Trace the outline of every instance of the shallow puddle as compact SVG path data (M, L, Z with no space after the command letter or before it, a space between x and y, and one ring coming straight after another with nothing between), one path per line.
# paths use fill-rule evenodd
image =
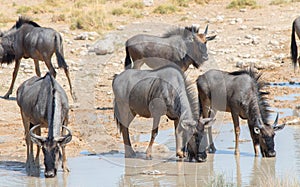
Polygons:
M238 157L234 155L234 134L232 130L233 125L229 124L219 125L217 124L213 127L220 132L215 138L215 144L218 150L215 154L209 154L206 163L199 163L179 161L175 158L173 129L160 131L156 141L167 146L170 150L168 155L154 155L152 160L144 160L145 156L142 152L138 159L124 159L124 153L85 156L67 159L71 173L65 174L59 169L57 177L52 179L45 179L42 170L40 177L27 177L24 168L24 163L16 162L0 162L0 178L1 186L195 186L203 184L211 184L212 176L222 175L227 183L233 184L239 186L251 186L260 184L269 178L275 179L288 177L300 181L300 127L289 126L275 135L277 158L269 158L255 157L249 131L247 125L242 125L241 131L240 156ZM141 140L149 138L145 135Z

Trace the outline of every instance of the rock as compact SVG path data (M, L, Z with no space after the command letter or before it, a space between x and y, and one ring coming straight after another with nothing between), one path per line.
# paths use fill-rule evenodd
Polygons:
M104 39L100 40L97 41L94 45L89 48L88 52L94 52L98 55L103 55L110 54L114 52L115 48L114 46L124 42L120 41L120 37L116 34L109 34L105 36Z
M97 37L99 37L99 34L96 32L83 32L85 33L81 33L80 35L75 36L74 40L93 40Z
M154 0L143 0L144 5L147 7L152 6L154 4Z
M270 42L269 40L269 44L273 46L277 46L276 47L280 45L279 41L275 40L271 40Z
M253 26L253 30L265 30L266 28L266 26Z
M101 40L97 42L94 46L93 51L98 55L103 55L110 54L114 52L114 46L113 41L109 40L105 39L107 40Z
M246 30L248 27L246 25L242 25L237 29L242 30Z

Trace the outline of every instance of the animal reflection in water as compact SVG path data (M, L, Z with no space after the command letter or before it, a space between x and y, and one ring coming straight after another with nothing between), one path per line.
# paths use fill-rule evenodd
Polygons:
M117 125L123 137L125 152L125 157L136 157L135 153L131 146L128 129L131 122L137 114L142 117L149 118L153 118L153 128L149 145L146 151L146 158L151 160L152 145L158 132L158 127L161 115L167 115L168 118L174 121L176 146L176 155L181 158L185 156L183 148L188 141L194 147L201 142L204 131L204 125L209 123L211 119L199 119L198 101L196 95L193 96L191 89L181 71L181 70L173 66L166 66L156 70L142 70L130 69L123 72L115 77L112 84L113 90L115 96L114 103L114 113ZM203 161L206 159L205 146L199 146L198 150L191 149L189 150L197 152L190 153L198 161ZM196 138L189 139L193 136L196 136Z
M258 156L260 146L261 153L263 157L275 157L276 153L274 149L274 141L275 131L278 130L283 129L285 124L277 125L278 119L278 114L273 125L269 125L268 118L270 113L269 109L269 105L265 96L269 93L263 91L264 83L258 79L260 79L261 74L255 73L253 69L238 71L230 73L218 70L210 70L197 78L197 82L198 94L199 100L202 106L203 113L203 117L207 117L210 115L214 116L217 110L222 111L231 112L232 119L234 124L235 138L235 154L239 154L239 137L240 133L239 118L247 119L250 132L253 142L255 155ZM213 142L211 127L208 128L209 140L209 151L214 153L216 149Z
M165 59L169 61L178 65L182 71L186 71L189 65L193 64L194 67L198 68L204 61L208 60L208 56L207 51L206 42L213 39L217 36L207 36L208 26L206 28L204 33L199 33L199 27L195 26L190 26L192 27L178 28L174 29L166 33L161 37L149 35L141 34L136 35L127 40L125 45L126 46L125 69L140 69L144 63L150 67L154 69L161 67L164 62L162 61L148 61L144 58L155 57Z
M67 78L70 86L70 91L72 96L75 101L76 97L72 89L68 66L65 61L64 57L63 44L61 35L56 31L50 28L41 27L36 23L24 17L20 17L14 26L9 30L1 34L0 47L0 64L5 63L9 64L15 61L15 67L13 73L12 81L9 89L3 98L8 98L12 93L14 84L19 70L20 64L22 58L32 58L34 61L36 73L37 76L41 76L39 65L39 60L44 61L51 74L56 78L56 72L51 62L51 57L55 52L57 59L59 67L64 69Z
M65 149L65 145L70 142L72 138L71 131L67 128L68 118L68 112L69 108L68 101L66 94L62 87L57 83L50 73L48 73L43 77L33 77L21 84L17 91L17 102L20 108L25 132L25 136L27 148L27 153L26 170L29 175L35 175L39 176L39 158L40 146L42 149L44 157L45 173L44 172L45 177L55 177L58 167L59 162L62 158L62 165L63 171L68 171ZM41 127L45 127L48 128L48 137L41 137ZM33 142L37 144L37 150L35 159L34 160ZM68 131L68 134L64 134Z

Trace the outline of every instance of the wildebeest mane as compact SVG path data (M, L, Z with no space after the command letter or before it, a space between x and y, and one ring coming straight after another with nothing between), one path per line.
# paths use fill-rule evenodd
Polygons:
M35 27L40 27L40 25L26 17L22 16L20 16L18 21L16 21L16 23L13 27L17 28L16 29L20 28L23 24L29 24Z
M261 73L257 73L251 68L247 69L249 70L243 70L230 73L232 75L238 75L247 74L251 77L254 82L256 86L256 91L259 108L262 118L264 124L269 125L268 119L271 111L269 110L270 106L268 102L266 96L270 93L262 90L266 87L266 85L265 82L260 79L262 74ZM251 102L250 105L253 105L255 104ZM250 106L249 108L253 108L254 107Z
M188 26L190 27L186 27L182 28L183 27L176 28L172 30L169 31L163 35L163 38L167 38L175 35L181 35L184 37L182 38L187 38L189 36L193 33L198 33L199 29L199 27L193 26Z

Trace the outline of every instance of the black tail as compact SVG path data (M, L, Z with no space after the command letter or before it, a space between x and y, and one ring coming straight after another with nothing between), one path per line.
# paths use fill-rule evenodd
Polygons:
M126 52L125 63L125 67L123 68L127 69L131 69L132 63L132 62L128 49L127 45L126 48Z
M68 66L65 61L64 57L64 53L63 48L62 39L60 35L58 34L56 34L55 39L56 50L55 53L56 55L59 68L64 67L62 68L67 69L68 67Z
M291 56L294 67L296 67L297 59L298 56L297 47L295 33L295 22L294 20L292 27L291 42Z

